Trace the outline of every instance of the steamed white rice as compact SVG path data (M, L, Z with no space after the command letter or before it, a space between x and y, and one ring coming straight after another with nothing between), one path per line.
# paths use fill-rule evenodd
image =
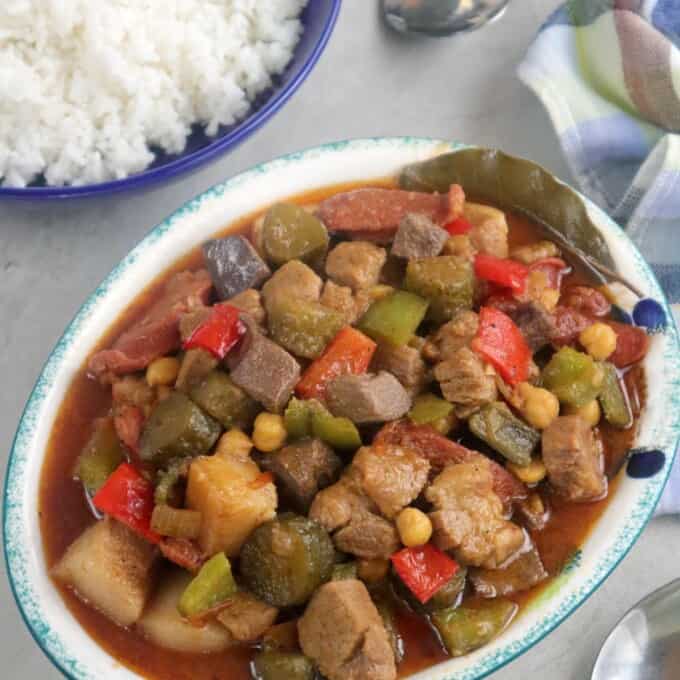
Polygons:
M298 16L308 0L0 0L0 184L21 188L43 174L49 185L80 185L121 178L144 169L155 159L151 147L159 147L170 153L182 152L193 123L204 124L208 135L215 135L219 126L234 123L245 115L255 97L271 85L273 75L283 72L303 31Z

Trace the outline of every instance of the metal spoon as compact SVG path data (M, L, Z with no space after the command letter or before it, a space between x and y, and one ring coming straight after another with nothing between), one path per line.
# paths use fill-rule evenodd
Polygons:
M389 26L401 33L422 33L434 36L447 36L454 33L475 30L500 17L510 0L382 0L382 8L384 19Z
M619 622L604 643L594 667L591 680L674 680L680 677L680 578L647 596L632 608Z

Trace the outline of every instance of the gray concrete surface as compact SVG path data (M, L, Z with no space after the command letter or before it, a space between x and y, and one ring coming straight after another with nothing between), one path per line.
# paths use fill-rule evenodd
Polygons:
M0 409L0 453L3 472L11 439L26 398L52 345L84 299L124 254L155 224L196 193L252 165L290 151L337 139L362 136L410 134L450 138L498 147L536 160L569 181L569 175L548 118L535 98L518 82L514 74L528 41L559 0L515 0L502 20L480 32L455 39L405 40L384 30L378 21L377 0L346 0L336 31L319 65L291 102L263 129L233 153L193 175L144 195L128 195L88 202L41 205L0 204ZM640 597L678 575L677 546L680 540L680 524L677 519L654 520L622 565L595 596L554 633L522 657L492 676L494 680L522 680L534 678L557 680L584 680L589 677L595 655L609 628ZM0 644L3 679L49 680L61 677L32 642L20 619L3 574L0 578Z

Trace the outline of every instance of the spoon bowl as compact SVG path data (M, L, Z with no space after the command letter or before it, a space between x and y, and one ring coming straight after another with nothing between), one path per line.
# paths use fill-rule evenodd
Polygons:
M591 680L671 680L680 677L680 578L657 590L644 598L625 614L606 639L594 666Z
M389 26L401 33L420 33L440 37L475 30L500 17L508 5L509 0L383 0L382 7L384 19Z

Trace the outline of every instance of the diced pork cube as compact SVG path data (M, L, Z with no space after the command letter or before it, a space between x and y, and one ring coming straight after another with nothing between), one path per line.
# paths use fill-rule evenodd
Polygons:
M532 352L536 352L548 344L555 332L555 324L552 316L544 306L539 302L531 301L515 305L507 312L510 317L518 327Z
M391 445L375 447L362 447L353 458L352 467L357 472L363 492L374 502L385 517L393 518L405 507L417 498L427 482L430 465L427 460L409 449Z
M254 289L247 289L228 300L229 304L248 314L259 326L263 326L265 321L265 311L261 301L261 295L259 291Z
M358 307L353 295L351 288L339 285L328 279L324 285L320 301L323 305L339 312L343 315L348 324L352 324L358 319Z
M425 382L426 370L425 363L418 349L407 345L397 346L383 343L378 345L371 364L371 370L375 372L387 371L396 377L410 395L414 395L420 392Z
M263 468L273 473L282 498L299 511L306 513L312 501L318 492L336 481L343 466L341 460L330 447L319 439L309 439L291 444L276 452L264 456L259 460Z
M210 240L203 245L203 253L206 264L220 299L225 300L231 298L247 289L259 287L270 275L271 271L247 238L237 235L219 239Z
M383 622L364 584L357 580L346 580L327 583L317 590L298 624L300 642L303 652L315 661L323 675L330 680L393 680L397 677L394 654Z
M268 411L281 412L287 403L300 377L300 366L294 357L276 343L263 336L254 327L250 326L236 353L229 356L230 376L233 382L244 390L249 396L263 404Z
M298 300L303 301L318 302L321 294L322 280L310 267L298 260L291 260L277 270L265 284L262 288L262 300L267 311L273 308L279 300L290 302Z
M450 465L444 469L425 492L426 497L436 508L430 515L434 530L434 541L441 550L453 550L458 558L466 564L494 569L499 567L523 546L526 534L518 526L504 518L504 507L494 488L494 478L490 461L480 456L476 461Z
M437 348L439 353L439 359L442 361L452 358L462 347L468 347L478 331L479 320L477 314L470 310L461 310L448 322L439 328L431 339Z
M391 251L392 255L408 259L413 258L430 257L439 255L449 237L449 233L437 225L425 215L410 213L402 219L394 239Z
M348 418L358 424L383 422L397 419L407 413L411 406L411 399L401 383L391 374L382 370L379 374L345 375L336 378L328 383L326 394L328 406L334 415Z
M107 517L87 529L67 550L52 572L55 577L73 588L79 596L119 625L126 626L134 624L141 616L152 586L153 569L157 555L155 547L115 520Z
M228 605L217 615L217 619L229 632L235 640L242 642L255 642L273 625L278 615L278 609L260 600L248 592L240 591L229 599Z
M397 551L400 545L397 532L393 524L376 514L367 512L354 515L348 525L337 531L333 537L336 547L341 551L354 555L359 558L368 560L383 559L388 559L393 553Z
M603 456L592 429L582 417L575 416L559 416L542 432L542 455L551 485L571 502L587 502L597 500L607 494L607 482L603 469Z
M451 358L436 365L434 371L435 378L439 381L444 397L452 403L465 406L477 407L495 400L497 393L496 381L493 373L488 373L482 361L473 351L466 347L461 347Z
M338 284L349 287L356 291L360 289L369 287L378 283L382 268L387 258L385 249L368 242L360 241L344 242L339 244L329 252L326 263L326 271L328 276Z

